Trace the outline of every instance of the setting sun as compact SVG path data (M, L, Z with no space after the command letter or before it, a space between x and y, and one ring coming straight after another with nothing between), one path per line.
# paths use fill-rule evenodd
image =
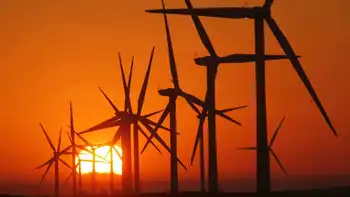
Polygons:
M111 172L110 163L110 154L109 149L110 151L110 146L104 146L102 147L96 148L96 161L95 166L97 174L98 173L109 173ZM92 163L93 155L90 153L84 150L82 150L79 154L79 155L80 156L75 158L77 163L79 162L79 157L82 161L81 162L81 173L85 174L90 173L93 171L93 167ZM121 175L122 173L122 162L116 151L117 150L122 156L122 150L119 146L115 145L115 150L113 150L113 173ZM90 150L92 150L92 147L86 147ZM101 158L105 158L105 162L103 159Z

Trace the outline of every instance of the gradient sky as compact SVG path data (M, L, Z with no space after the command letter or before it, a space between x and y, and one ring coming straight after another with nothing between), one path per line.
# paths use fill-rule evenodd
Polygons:
M160 8L160 0L136 1L129 0L83 1L38 1L1 0L0 6L0 86L2 93L0 100L0 121L1 135L0 152L2 156L0 175L3 180L21 178L36 181L43 171L31 173L33 168L46 160L52 154L39 127L39 120L43 123L52 139L57 143L59 127L68 125L69 113L69 100L73 102L76 128L81 131L113 115L113 111L98 90L100 85L119 107L123 107L123 94L120 71L117 62L117 51L121 52L127 72L131 57L135 54L135 72L132 84L132 101L135 106L152 47L156 45L155 56L144 111L148 113L165 107L168 98L158 96L157 89L171 87L163 19L160 15L145 14L145 9ZM348 115L350 108L350 98L348 81L350 70L347 59L350 54L350 15L347 9L350 5L348 0L321 1L317 0L291 0L287 1L276 1L272 9L274 17L298 54L302 56L301 62L339 134L338 138L334 137L291 65L287 60L267 64L267 88L268 126L270 136L282 117L287 116L285 121L273 148L290 174L350 174L350 139ZM250 107L239 111L231 112L232 117L243 123L242 128L217 117L218 158L220 178L255 177L255 152L239 152L235 148L255 145L255 89L253 64L229 64L220 66L217 81L217 108L222 108L246 105ZM194 64L193 58L208 54L198 38L190 17L182 16L170 16L171 32L173 39L181 86L186 91L203 98L205 93L205 69ZM238 21L201 18L219 55L254 52L253 22L249 20ZM185 102L181 98L178 105L179 133L179 155L185 163L189 163L197 126L197 119ZM141 158L141 177L167 179L169 172L169 157L160 155L151 147ZM259 0L232 1L192 0L194 7L214 5L226 6L257 5L264 1ZM283 52L267 27L267 50L270 54ZM93 142L107 141L114 133L112 129L99 133L85 135ZM180 179L199 177L198 159L188 172L180 168ZM166 0L167 7L185 7L184 1ZM282 172L272 159L272 176L282 176ZM167 132L162 131L163 138L168 138ZM65 135L64 144L69 144Z

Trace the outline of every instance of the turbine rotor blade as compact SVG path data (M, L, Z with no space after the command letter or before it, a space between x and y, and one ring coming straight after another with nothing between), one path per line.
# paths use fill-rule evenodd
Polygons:
M217 55L211 42L208 35L207 34L198 16L195 14L194 9L190 1L191 0L185 0L188 10L191 14L191 15L193 22L194 23L201 40L203 44L211 56L217 57Z
M188 99L186 99L186 101L190 106L196 113L198 115L202 114L201 113L199 109Z
M221 112L216 110L217 114L222 117L240 126L243 125L241 123L233 119L225 114Z
M46 170L45 173L44 173L42 178L40 182L42 183L44 180L47 174L51 167L53 162L50 162L48 165Z
M114 147L116 146L113 146L114 151L115 151L120 159L121 160L122 160L122 156L119 151Z
M89 142L81 136L82 135L76 132L75 133L78 137L80 139L87 145L92 146L92 143Z
M71 144L74 145L74 144L70 135L68 131L66 133L68 137Z
M121 138L121 134L122 130L121 132L121 127L119 127L114 136L112 142L113 145L117 143L120 139Z
M111 153L111 147L107 152L103 158L106 159L108 155L112 154Z
M47 165L54 160L52 158L50 159L41 165L33 169L36 170L37 170Z
M198 16L202 16L218 18L232 18L236 19L249 18L253 19L259 16L265 15L266 14L268 10L265 9L260 7L247 7L249 8L243 7L214 7L210 8L194 8L192 13L189 9L182 9L184 8L176 9L166 9L146 10L146 12L151 13L162 13L169 14L186 15L190 15L193 13L197 15Z
M270 151L270 152L278 164L285 174L287 176L288 175L285 169L280 161L277 156L271 148Z
M73 112L72 103L70 100L70 126L71 130L74 130L74 125Z
M194 159L197 149L199 142L199 141L203 139L203 127L205 120L206 116L202 115L207 113L207 110L204 108L200 116L199 126L198 127L197 134L194 146L191 157L190 165L192 165L194 161Z
M154 136L157 140L157 141L161 143L164 148L171 154L172 154L172 151L158 134L154 132ZM183 162L177 157L177 161L187 172L187 169ZM141 123L143 123L143 124L148 131L152 133L153 131L153 130L148 124L144 124L142 121Z
M64 154L66 154L71 147L72 149L72 145L70 145L68 146L59 152L58 151L59 155Z
M134 62L134 56L132 56L131 64L129 76L128 81L127 87L128 93L130 93L131 85L131 81L133 72Z
M59 133L58 145L57 150L57 152L60 152L61 147L62 133L62 126Z
M241 148L237 148L237 150L257 150L257 148L255 147L245 147Z
M70 169L74 169L72 167L63 160L60 158L57 159L67 167Z
M129 76L128 82L126 95L127 99L126 101L127 103L128 109L131 114L133 113L132 110L131 100L130 96L131 82L133 72L134 62L134 55L132 58L130 71Z
M150 58L148 66L144 80L142 86L139 96L138 102L137 115L140 116L142 111L143 106L146 94L146 92L148 84L151 68L153 60L154 53L155 47L152 48L152 49Z
M171 103L167 103L169 104L167 105L165 110L163 112L161 117L160 118L153 131L151 131L151 135L148 139L141 152L141 154L144 152L148 145L151 141L154 136L158 134L156 133L158 129L158 127L159 129L161 124L162 126L162 124L166 118L167 116L170 112Z
M115 111L115 112L117 115L120 111L118 109L107 95L102 89L102 88L99 87L99 89L109 103Z
M207 109L207 104L201 100L194 96L181 91L180 96L202 107ZM239 121L233 120L233 119L222 112L218 110L215 110L216 115L218 115L240 126L241 126L241 123L237 122ZM206 117L206 114L205 115Z
M178 75L176 65L174 54L174 50L173 47L172 42L169 25L167 17L165 13L163 14L166 30L166 34L168 50L169 61L171 74L172 76L172 81L174 85L175 88L178 89L180 88L179 85ZM165 7L164 0L162 0L162 9L165 10Z
M120 119L117 117L115 116L111 118L96 125L86 130L79 132L79 134L82 134L91 132L99 130L106 129L112 127L118 126L120 122Z
M149 119L141 118L139 118L146 122L150 125L155 126L157 126L157 123ZM156 130L160 129L167 130L167 131L171 131L170 128L168 128L164 126L160 125L158 129ZM180 134L178 133L177 133L178 135Z
M253 54L233 54L231 55L230 55L222 57L208 56L197 58L195 60L196 64L199 65L205 65L203 66L209 65L214 63L218 64L229 63L244 63L255 62L257 59L257 55ZM265 55L264 57L265 61L269 61L278 60L288 59L288 56L284 55ZM301 56L297 56L298 59Z
M56 151L56 150L53 144L48 135L46 131L41 123L39 123L44 134L51 148L55 153Z
M73 173L73 171L72 171L67 178L64 183L65 184L67 184L71 177L72 177Z
M163 111L164 110L161 110L154 112L141 116L144 118L148 118L159 113Z
M285 119L285 117L283 117L274 133L274 134L271 140L269 147L271 148L275 140L279 130L280 130L281 127Z
M123 85L125 96L125 102L124 111L127 111L128 104L127 91L127 86L126 79L123 67L121 56L122 55L118 52L119 65L121 70L122 78Z
M244 106L242 106L231 108L220 110L218 110L219 112L224 113L234 111L240 109L246 108L248 106L246 105Z
M87 149L85 145L76 145L76 147L87 152L91 154L93 154L93 152L91 150Z
M141 133L146 139L147 141L149 138L144 130L137 124L138 129ZM157 151L162 155L163 155L160 149L154 144L152 140L150 142L152 146L154 146Z
M324 119L329 126L333 132L336 137L337 133L331 122L314 89L299 61L296 55L289 42L272 17L271 16L269 17L265 17L265 19L277 40L288 57L294 68L310 94L316 104Z

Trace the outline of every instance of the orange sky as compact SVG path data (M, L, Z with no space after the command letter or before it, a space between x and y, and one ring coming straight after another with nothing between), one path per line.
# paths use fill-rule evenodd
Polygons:
M135 72L132 84L132 102L135 107L152 46L156 45L155 56L144 111L148 113L165 107L167 99L159 96L156 90L172 86L167 57L165 34L162 16L144 13L145 9L160 8L160 0L138 1L115 0L103 1L21 1L0 1L0 86L2 93L0 100L0 126L2 133L0 146L1 160L0 179L24 176L31 180L37 180L42 172L31 173L32 169L50 156L51 152L37 122L42 122L53 140L57 143L59 127L68 125L69 111L69 100L73 102L77 130L85 129L113 115L113 111L98 90L98 86L102 87L119 107L123 107L123 91L116 53L120 50L126 66L130 62L131 56L135 54ZM296 74L288 61L268 63L267 70L268 124L270 135L285 114L286 120L273 148L290 174L339 174L350 173L350 161L347 157L350 152L350 124L346 117L350 109L347 79L350 69L347 65L350 48L350 16L346 9L350 6L349 0L320 1L316 0L294 0L290 1L274 1L273 15L297 53L302 56L301 62L339 134L338 138L334 137ZM248 104L249 108L229 114L244 124L241 128L217 117L219 174L221 178L244 176L252 178L255 174L255 154L251 152L239 152L234 149L255 144L255 92L253 64L229 65L220 66L217 82L217 107L222 108ZM198 38L190 17L182 16L169 16L181 86L186 91L203 98L205 93L205 69L194 64L193 57L208 55ZM236 21L202 18L203 22L219 54L226 55L233 53L253 52L253 23L249 20ZM184 162L189 163L197 126L196 118L184 101L180 99L179 104L179 155ZM169 156L160 156L152 147L141 158L141 176L146 177L156 176L165 180L169 173ZM92 142L103 142L113 135L112 131L86 135ZM282 52L268 30L267 37L268 52L274 53ZM197 177L199 169L196 164L186 173L180 168L180 178ZM167 7L185 7L184 1L166 0ZM192 0L193 6L213 5L214 1ZM220 6L233 5L243 5L244 1L226 1L220 1ZM283 174L273 160L272 171L275 177ZM258 0L246 0L247 5L260 4ZM69 144L66 136L63 144ZM166 133L162 131L162 135L167 138Z

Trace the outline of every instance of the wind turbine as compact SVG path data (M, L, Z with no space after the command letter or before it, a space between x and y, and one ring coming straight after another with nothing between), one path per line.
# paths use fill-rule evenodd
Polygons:
M78 135L79 138L85 142L85 145L80 145L75 143L75 140L73 143L73 139L71 134L67 132L67 135L71 144L70 146L72 147L75 146L75 147L85 151L93 156L94 159L96 156L105 161L105 158L95 154L95 152L90 150L87 148L85 147L92 146L90 147L95 146L100 147L109 144L103 144L93 145L85 140L84 138L80 138L82 137L75 132L74 127L70 126L73 125L74 121L73 116L73 111L71 106L71 125L69 125L71 132L73 127L73 136ZM75 155L72 150L72 152L68 152L65 154L71 154L73 159L76 160L76 158L78 158L79 168L79 189L81 193L81 173L80 175L81 169L80 162L86 160L81 160L77 151L75 151ZM76 165L76 161L74 161L75 168L72 168L72 171L67 180L67 181L76 174L76 169L78 165L77 163ZM103 162L101 161L96 161L96 159L92 160L91 160L93 167L93 169L95 169L95 165L93 161L95 160L95 162ZM94 185L94 178L92 178L93 180L93 187ZM94 177L94 176L92 172L92 177ZM73 186L74 188L74 184L73 182ZM92 150L94 150L93 147Z
M113 103L103 90L100 87L100 90L109 103L115 111L115 116L89 129L80 133L85 133L117 126L120 126L118 130L115 135L115 138L121 139L122 143L122 148L123 152L122 159L123 163L122 182L122 189L124 193L131 193L132 191L131 149L131 139L130 126L133 125L135 130L140 131L142 135L148 139L146 132L140 127L139 122L150 132L154 132L152 126L158 124L149 119L149 117L162 111L159 111L144 115L141 115L142 109L144 102L151 67L153 58L154 51L154 47L153 47L148 67L146 74L138 100L138 104L137 113L133 113L129 94L130 92L131 79L133 64L133 60L132 62L128 85L126 82L121 57L119 52L118 54L122 76L124 90L125 96L125 102L124 111L120 111ZM171 150L162 139L159 135L156 134L156 138L169 153ZM135 151L135 161L138 162L139 161L138 156L139 153ZM135 166L135 172L138 173L138 163ZM161 153L159 149L151 142L152 145ZM184 167L183 163L178 159L178 162ZM163 129L168 130L166 127L158 126ZM139 148L135 145L135 150ZM139 144L135 140L134 143ZM134 176L138 179L138 175Z
M94 162L93 160L81 159L79 155L77 155L78 159L78 161L76 167L78 168L79 176L79 193L81 196L82 192L82 170L81 166L82 164L80 163L84 162L88 162L92 163ZM68 177L67 176L66 182L68 182L74 173L73 174L73 170ZM96 160L95 162L100 163L109 163L111 162L104 161L100 161ZM77 170L76 168L75 170Z
M47 166L46 170L41 180L41 182L43 182L48 172L53 164L54 164L54 168L55 186L55 197L57 197L60 195L59 192L59 162L63 163L63 164L69 168L71 168L65 161L60 158L60 156L66 153L71 147L71 146L66 147L65 149L61 150L61 143L62 127L59 134L59 136L57 148L55 148L46 131L41 123L40 124L41 128L46 138L46 139L50 146L53 152L53 156L47 161L41 165L35 168L34 170L40 169L45 166Z
M171 14L189 15L194 16L203 16L221 18L242 19L246 18L255 20L255 46L256 78L257 115L257 192L264 195L271 193L270 178L270 173L269 168L270 164L267 137L266 99L265 80L265 60L266 62L264 35L264 22L265 20L271 30L301 79L318 108L327 124L328 124L336 137L337 135L336 131L331 122L314 89L299 61L298 57L295 53L286 37L271 15L271 7L274 0L266 0L264 6L247 8L245 7L221 7L209 8L187 9L169 9L165 11L161 10L151 10L147 12L160 13L165 12ZM214 57L214 60L224 64L230 58L220 58ZM207 61L213 61L212 55L203 59L207 60L201 63L203 64ZM198 65L202 59L198 59L196 61ZM190 1L186 0L187 5Z
M84 138L78 133L74 131L74 132L77 136L80 139L85 143L85 147L87 146L92 149L89 151L92 156L92 187L93 191L96 191L96 162L100 162L101 161L97 161L96 158L97 157L102 158L100 159L105 160L104 158L96 154L96 149L100 148L101 147L109 145L109 143L107 143L95 144L91 143Z
M208 113L208 130L209 134L208 138L209 144L209 192L214 193L219 193L218 180L216 142L216 134L215 103L215 82L217 70L220 63L236 63L253 62L260 58L259 56L254 54L235 54L227 56L221 57L218 56L202 24L199 19L195 10L189 0L185 0L187 6L187 10L181 9L179 11L175 9L159 10L148 10L145 12L156 13L169 13L186 14L191 15L193 21L195 25L200 38L203 44L209 52L210 56L196 59L197 64L206 66L207 70L207 91L205 101L206 107L202 111L203 116ZM287 57L283 55L264 55L259 59L267 60L271 60L286 59ZM199 127L205 122L201 121Z
M172 150L171 159L171 169L170 173L171 187L171 191L172 195L177 195L179 191L178 178L177 150L177 139L176 116L176 101L179 96L184 98L188 103L193 110L199 115L201 113L198 109L194 104L201 105L199 106L205 107L205 103L196 97L190 94L186 93L180 88L178 76L172 43L168 22L166 14L164 14L164 21L165 25L168 50L170 69L172 77L172 81L174 85L174 88L170 88L158 90L158 92L161 96L165 96L169 97L169 101L167 105L154 130L154 131L145 145L142 151L142 153L150 142L151 142L152 138L159 127L170 113L170 128L171 132L170 141L170 149ZM225 118L234 122L238 124L238 123L222 113L218 113ZM165 9L164 0L162 0L162 7L164 11Z
M78 148L87 152L93 155L95 155L96 154L85 147L90 144L83 145L79 145L75 143L75 138L76 132L74 126L74 122L73 111L72 102L70 102L70 125L68 126L70 129L70 133L67 133L67 135L70 141L71 145L72 152L70 152L72 157L72 171L70 176L72 177L73 190L73 194L74 196L77 195L76 188L76 157L79 156L77 149ZM78 137L80 138L84 141L86 139L81 138L81 136Z
M273 150L272 147L279 131L285 119L285 117L283 117L274 133L268 146L268 150L270 154L271 154L278 164L283 171L286 176L287 174L287 172L283 166L281 162ZM239 148L239 150L257 150L257 148L255 147L248 147L244 148Z

